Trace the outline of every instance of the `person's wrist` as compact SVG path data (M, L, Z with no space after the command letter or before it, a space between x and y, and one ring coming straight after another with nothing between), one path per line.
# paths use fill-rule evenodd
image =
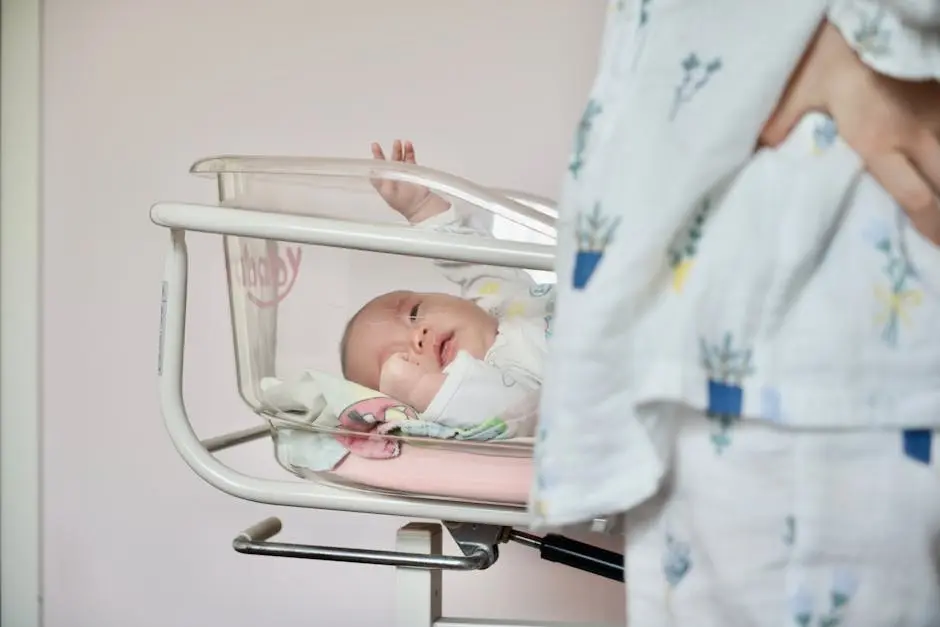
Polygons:
M814 104L830 113L834 103L845 101L844 97L840 98L839 94L848 94L855 93L875 78L873 70L863 62L838 29L827 21L818 36L812 73L813 93L818 94L820 102Z
M794 83L799 83L804 109L829 111L831 104L836 101L835 95L851 81L859 80L857 59L837 28L827 21L822 25L794 73Z

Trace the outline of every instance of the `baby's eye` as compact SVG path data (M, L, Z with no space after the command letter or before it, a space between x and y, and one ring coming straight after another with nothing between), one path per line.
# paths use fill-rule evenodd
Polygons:
M415 304L412 308L410 312L409 317L412 322L413 322L417 321L420 304Z

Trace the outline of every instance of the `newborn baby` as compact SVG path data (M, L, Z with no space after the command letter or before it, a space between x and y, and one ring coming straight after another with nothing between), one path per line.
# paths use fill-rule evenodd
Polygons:
M441 293L389 292L368 302L348 322L340 347L344 378L379 391L416 408L425 420L434 421L446 417L451 425L475 425L529 399L540 386L554 302L552 285L537 285L528 273L515 269L450 262L434 262L445 277L461 286L461 297ZM386 180L375 182L376 189L387 203L417 228L483 235L489 234L471 226L468 217L460 215L445 199L418 185ZM391 159L415 164L413 144L394 142ZM378 144L372 144L374 158L386 158Z

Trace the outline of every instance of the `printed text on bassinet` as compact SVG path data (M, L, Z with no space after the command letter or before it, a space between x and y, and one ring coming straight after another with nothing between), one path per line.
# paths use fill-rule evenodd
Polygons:
M289 294L295 283L299 272L302 250L300 246L280 247L284 245L267 241L266 254L256 254L248 243L242 243L240 258L238 266L240 282L249 300L257 306L262 308L274 306L283 300Z

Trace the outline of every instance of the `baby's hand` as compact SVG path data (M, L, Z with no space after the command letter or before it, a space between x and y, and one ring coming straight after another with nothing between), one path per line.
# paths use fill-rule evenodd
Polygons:
M933 81L901 81L879 74L862 62L834 26L827 22L819 32L793 76L775 111L763 130L761 142L772 147L782 142L802 116L813 110L827 112L833 119L840 135L860 156L871 174L909 215L912 224L927 238L940 245L940 140L940 83Z
M443 212L449 205L444 199L434 194L426 187L411 183L384 179L373 179L372 184L388 205L412 223L419 222L433 215ZM414 147L410 141L394 140L390 160L410 164L416 164ZM379 143L372 143L371 148L374 159L387 159Z
M405 353L395 353L383 365L380 376L379 391L395 399L412 407L419 412L425 411L443 384L447 374L439 372L429 371L413 360Z

